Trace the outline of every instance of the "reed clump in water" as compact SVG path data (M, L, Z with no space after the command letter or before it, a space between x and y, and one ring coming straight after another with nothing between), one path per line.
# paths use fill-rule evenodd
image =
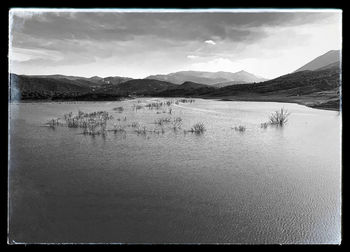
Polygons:
M66 126L70 128L82 128L84 129L83 134L96 135L104 134L106 133L107 121L114 118L107 112L105 111L100 111L89 113L85 113L79 110L77 115L75 115L71 112L67 114L63 115L66 122Z
M239 125L240 126L236 126L233 128L237 131L241 132L245 132L246 128L245 126Z
M260 126L261 128L266 129L268 127L269 123L265 122L266 123L261 123Z
M165 123L169 123L171 122L171 118L169 117L165 117L163 118L159 118L154 121L154 123L159 125L161 126L165 124Z
M146 135L147 134L147 130L146 126L142 126L144 127L139 126L135 131L138 135Z
M270 115L269 119L269 123L272 125L280 126L281 127L285 125L287 123L290 113L286 110L282 108L281 107L280 111L276 111L272 114Z
M45 125L49 127L54 128L57 126L62 126L63 124L60 120L60 118L53 118L49 120Z
M137 122L132 122L131 127L136 128L137 128L141 125Z
M116 134L116 133L123 132L123 133L126 132L125 127L124 127L120 125L114 124L113 127L112 131Z
M260 124L260 128L266 129L267 127L271 125L274 126L282 127L287 123L290 113L286 110L283 108L281 108L278 112L278 110L273 113L269 116L269 121Z
M194 124L190 130L189 131L196 134L203 134L206 130L206 129L203 123L199 122L199 123Z
M183 98L185 99L179 99L175 101L175 104L179 105L177 104L181 103L194 103L195 101L195 99L187 99Z
M182 119L181 117L177 117L173 119L172 123L172 127L174 131L176 131L180 129L181 129L182 125Z
M124 109L121 105L120 107L116 107L112 109L115 111L121 113L125 110Z
M143 108L144 106L137 104L138 105L134 104L133 105L133 110L137 112L137 110L139 110Z

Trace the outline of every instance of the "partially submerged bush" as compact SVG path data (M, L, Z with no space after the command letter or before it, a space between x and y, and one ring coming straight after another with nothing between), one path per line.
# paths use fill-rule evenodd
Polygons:
M160 125L162 125L166 123L170 123L171 122L171 118L170 117L166 117L164 118L160 118L156 119L154 123Z
M241 125L237 126L239 127L235 126L234 128L236 131L243 132L246 130L246 127Z
M271 125L275 125L283 127L282 126L289 120L287 119L290 114L288 111L281 108L281 110L279 111L275 111L275 113L271 114L269 118L269 121Z
M143 108L143 106L138 104L136 105L137 104L133 104L133 110L137 110L136 111Z
M138 127L139 127L139 123L137 122L132 122L131 127L135 128Z
M181 117L177 117L173 119L172 126L173 130L176 131L179 129L181 129L182 123L182 119Z
M144 127L139 127L134 131L138 134L145 135L147 134L147 130L146 126L142 126Z
M46 126L48 126L52 128L55 128L55 126L59 126L63 124L64 123L60 122L60 118L52 118L54 119L50 119L46 124Z
M124 109L121 105L120 107L117 107L113 108L113 110L119 112L120 113L124 111Z
M200 134L204 133L205 129L206 131L204 124L200 122L201 123L197 123L193 125L190 131L190 132L198 134Z
M125 127L123 127L120 125L114 124L113 127L112 131L115 133L122 132L126 132Z
M262 123L261 122L260 127L266 129L267 128L269 123L265 122L266 123Z
M175 105L176 103L177 105L181 102L182 103L192 103L196 101L193 99L179 99L175 101Z
M73 113L71 112L67 114L63 115L66 122L66 126L70 128L82 128L84 129L83 133L85 134L94 135L105 134L106 131L107 121L113 118L108 112L104 111L100 111L89 113L85 113L79 110L77 115L73 115Z

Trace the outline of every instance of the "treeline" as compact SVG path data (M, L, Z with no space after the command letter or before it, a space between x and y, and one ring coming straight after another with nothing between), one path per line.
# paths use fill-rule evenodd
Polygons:
M16 94L13 94L9 97L11 97L11 101L28 100L66 100L89 101L93 101L98 100L96 101L111 100L119 100L125 97L125 96L120 95L116 94L100 93L95 93L65 92L49 92L41 90L35 90L33 91L26 91L16 92Z

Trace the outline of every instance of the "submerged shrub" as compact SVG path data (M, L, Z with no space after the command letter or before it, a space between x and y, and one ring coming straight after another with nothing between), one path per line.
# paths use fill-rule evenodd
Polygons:
M121 132L125 132L125 128L120 125L114 124L113 127L112 131L115 133Z
M139 123L137 122L132 122L131 127L135 128L138 127L139 127Z
M177 105L181 102L182 103L192 103L196 101L193 99L179 99L175 101L175 105L176 103Z
M147 130L146 126L142 126L144 127L139 127L134 131L138 134L145 135L147 134Z
M204 124L200 122L201 123L197 123L193 125L190 131L190 132L198 134L200 134L204 133L205 129L206 131Z
M115 111L120 112L120 113L124 111L124 109L121 105L120 107L116 107L112 109Z
M62 125L61 121L60 123L60 118L52 118L54 119L50 119L46 124L48 126L54 128L56 126Z
M266 123L262 123L261 122L260 127L266 129L267 128L269 123L265 122Z
M177 117L173 119L172 126L173 130L176 131L179 129L181 129L182 123L182 119L181 117Z
M282 126L289 120L287 119L290 114L288 111L281 108L281 110L279 111L275 111L275 113L271 114L269 118L269 120L270 124L279 126L283 127Z
M83 128L83 134L96 135L101 134L105 134L107 125L107 121L113 118L108 112L104 111L100 111L89 113L85 113L79 110L77 115L75 115L71 112L67 114L63 115L66 122L66 126L70 128Z
M156 119L154 123L160 125L162 125L166 123L170 123L171 122L171 118L170 117L166 117L164 118L160 118Z
M246 127L241 125L237 127L236 125L234 128L235 130L240 132L244 132L246 129Z
M143 108L143 106L138 104L136 105L137 104L133 104L133 110L137 110L136 111Z

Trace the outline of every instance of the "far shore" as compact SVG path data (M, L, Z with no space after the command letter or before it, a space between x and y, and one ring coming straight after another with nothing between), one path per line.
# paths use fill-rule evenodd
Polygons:
M321 97L297 97L293 96L293 97L270 96L252 96L254 97L248 96L219 96L217 97L199 97L205 99L212 99L224 101L240 101L263 102L272 102L289 103L293 103L306 106L311 108L318 109L336 111L340 111L339 99L325 99Z
M194 96L191 98L196 98L216 100L221 101L231 101L264 102L269 102L292 103L302 105L316 109L328 110L335 111L340 111L339 99L327 99L320 97L313 97L307 96L299 97L291 96L293 97L270 96L219 96L215 97L209 96ZM62 100L40 99L29 99L12 101L9 103L52 103L50 102L59 103L63 103L86 102L108 102L117 101L130 100L140 98L151 98L151 97L168 99L171 98L180 98L178 97L168 97L146 96L132 98L128 97L121 99L91 100Z

